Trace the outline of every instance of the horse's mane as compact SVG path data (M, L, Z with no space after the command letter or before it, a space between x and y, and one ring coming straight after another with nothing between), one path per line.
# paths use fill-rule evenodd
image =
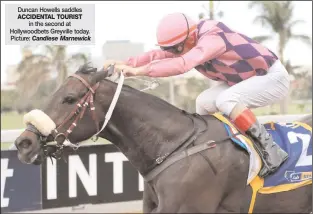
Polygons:
M154 95L148 93L142 92L128 85L123 85L123 91L126 91L134 95L140 96L141 98L150 100L156 102L161 103L171 109L174 110L182 111L182 110L162 99ZM79 74L86 74L86 75L98 72L103 72L103 70L101 71L96 68L92 66L90 62L88 62L79 67L79 69L74 73ZM115 84L117 84L108 79L104 79L103 82L109 82Z

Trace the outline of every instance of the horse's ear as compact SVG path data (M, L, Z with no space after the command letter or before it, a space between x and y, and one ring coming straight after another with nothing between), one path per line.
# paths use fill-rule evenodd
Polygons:
M114 64L112 65L110 65L107 71L108 74L107 77L111 77L114 73L115 69Z
M95 83L96 83L106 78L111 76L114 72L114 66L111 66L106 70L103 68L95 73L92 77L92 82Z

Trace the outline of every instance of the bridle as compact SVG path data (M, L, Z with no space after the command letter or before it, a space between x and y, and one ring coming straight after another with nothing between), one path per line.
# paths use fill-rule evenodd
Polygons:
M34 125L28 123L26 130L30 131L34 133L40 137L41 144L45 157L53 157L59 160L62 156L64 146L69 146L76 150L79 146L79 145L71 143L68 139L68 137L81 119L82 119L85 114L88 107L89 107L93 121L95 122L97 133L93 135L95 142L98 138L98 134L102 132L108 123L112 115L117 102L121 92L125 77L122 72L120 72L118 84L114 95L112 101L106 114L104 122L100 130L99 122L96 116L95 110L94 99L96 91L101 83L98 82L92 86L84 79L80 76L76 74L71 74L68 78L73 77L81 81L88 90L88 91L78 102L75 107L61 124L60 124L53 130L49 136L43 136ZM60 131L69 120L74 119L72 123L64 133ZM154 89L159 85L158 82L152 81L151 85L141 91L149 89ZM107 77L114 73L114 65L111 65L106 72L108 73ZM56 150L53 152L48 151L48 146L55 146ZM53 138L54 142L47 143L48 138Z
M81 81L88 90L88 91L78 102L75 107L65 119L65 120L54 129L49 136L46 137L41 135L41 133L32 125L28 123L26 130L33 132L40 135L41 144L43 148L45 156L51 156L60 160L64 145L64 143L67 139L68 142L68 136L72 133L73 129L77 126L78 122L82 119L85 114L88 107L91 113L91 116L94 122L98 133L100 129L98 120L95 113L94 98L96 91L98 88L100 83L98 82L92 86L85 80L80 76L76 74L73 74L68 77L73 77ZM51 135L56 143L56 151L51 154L47 154L47 140ZM60 131L69 120L74 119L70 126L69 126L64 133Z
M85 85L88 90L88 91L79 101L76 105L75 107L66 118L63 122L54 129L51 134L54 139L55 142L57 142L56 147L57 147L56 154L55 154L58 159L59 157L62 152L61 149L62 151L64 145L64 141L68 139L68 136L72 133L73 129L77 126L78 122L82 119L85 114L88 107L91 113L91 116L95 124L98 133L99 131L99 123L95 113L94 97L97 89L98 89L100 83L98 82L94 85L92 86L86 81L83 78L76 74L73 74L68 77L73 77L79 80ZM64 126L69 120L73 119L74 117L74 121L72 123L65 132L66 133L60 132L60 128L64 128Z
M58 159L62 158L63 150L66 141L79 121L83 118L87 108L89 106L93 120L95 121L97 132L94 136L98 137L98 135L106 126L111 117L121 92L124 81L124 76L122 72L120 73L119 81L114 95L112 101L106 114L104 122L101 129L99 129L99 124L95 114L94 97L97 89L99 88L100 82L98 82L92 86L80 76L75 74L69 76L79 79L85 86L88 90L86 94L79 101L71 112L62 123L55 128L48 136L43 136L34 125L28 124L26 130L33 132L40 137L41 142L41 146L43 149L43 158L49 157ZM167 167L173 163L191 154L183 150L183 155L174 155L179 149L188 147L191 145L195 147L194 143L198 138L202 134L208 129L208 123L203 117L197 114L190 114L182 110L182 112L193 122L193 131L184 141L169 152L155 158L151 165L147 167L144 177L147 180L151 179L161 172ZM48 146L53 145L52 143L47 143L47 139L51 136L56 143L56 151L48 151ZM74 120L65 133L58 131L74 116ZM205 126L201 131L196 126L195 120L196 116L204 122ZM210 145L213 142L224 142L232 137L228 137L218 141L210 141ZM107 73L114 73L114 65L111 65ZM214 148L214 146L209 145L203 148L200 148L200 151L210 148ZM161 167L156 167L165 161L167 160L166 164ZM70 145L77 149L79 147L71 143ZM38 158L38 154L35 159L35 162ZM152 85L151 88L156 87Z

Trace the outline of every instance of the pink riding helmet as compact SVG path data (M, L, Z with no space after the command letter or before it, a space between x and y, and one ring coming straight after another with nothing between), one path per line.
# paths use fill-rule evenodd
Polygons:
M182 42L185 40L188 32L187 26L187 22L185 21L188 21L189 27L189 36L197 30L197 23L194 21L189 17L181 13L173 13L167 15L161 19L157 28L157 36L158 46L168 47L173 46Z

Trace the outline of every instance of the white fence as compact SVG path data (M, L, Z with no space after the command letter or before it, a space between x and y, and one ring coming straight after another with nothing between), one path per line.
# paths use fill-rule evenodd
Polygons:
M300 114L296 115L275 115L259 116L258 118L260 121L261 122L273 121L286 122L294 121L307 115L305 114ZM25 130L23 129L16 129L14 130L1 130L1 142L14 142L17 137ZM11 149L15 149L13 145Z
M1 142L14 142L17 137L25 130L23 129L15 129L13 130L1 130Z

